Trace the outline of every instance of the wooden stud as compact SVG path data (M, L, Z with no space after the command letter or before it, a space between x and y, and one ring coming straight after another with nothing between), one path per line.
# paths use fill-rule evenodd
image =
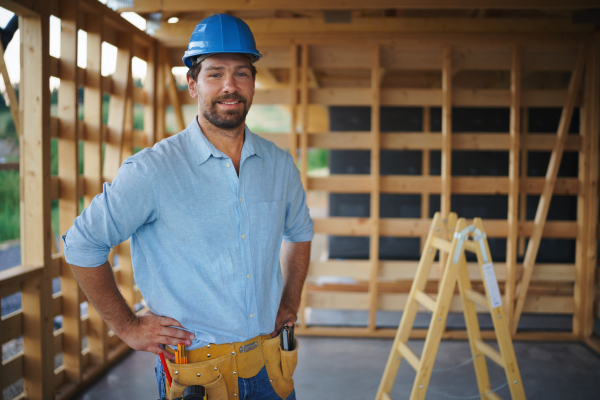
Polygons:
M291 59L290 62L290 81L289 85L290 95L290 114L291 122L289 142L289 149L295 164L297 160L298 146L297 121L298 89L298 46L295 44L290 46Z
M512 47L511 86L510 131L509 175L508 216L507 214L508 229L506 261L507 269L507 277L505 289L505 305L508 318L512 317L512 309L514 305L514 293L516 281L516 270L517 254L519 198L519 149L520 139L519 135L520 119L521 75L521 63L520 50L517 44Z
M79 81L77 72L78 24L78 15L79 9L77 0L60 0L61 18L61 32L60 83L58 103L58 117L60 121L60 130L58 142L58 177L60 181L59 214L60 233L65 232L72 226L75 219L79 214L79 163L78 100ZM81 381L82 373L80 307L79 285L73 274L69 265L64 261L61 271L62 306L64 335L63 352L63 362L66 376L70 382L77 383Z
M301 78L300 87L301 102L300 107L300 117L302 129L300 133L301 171L300 169L303 187L307 190L307 186L308 150L308 127L309 121L308 106L309 100L308 96L309 88L308 84L309 53L307 44L303 44L301 48L302 53L301 56L301 69L300 74Z
M157 82L158 58L157 44L155 42L148 50L147 70L144 85L144 89L149 100L148 104L145 105L144 110L144 129L146 140L146 147L150 147L156 142L157 120L157 104L158 100L156 95L158 80Z
M165 56L166 52L163 46L158 42L156 45L156 51L158 55L156 66L156 96L156 130L155 139L157 143L166 137L166 122L165 115L166 111L165 96L165 70L164 63L159 62L160 58Z
M429 201L430 192L425 191L421 191L421 219L428 219L430 210ZM422 177L430 176L430 164L431 156L429 149L422 149ZM431 132L430 123L431 122L430 107L424 105L423 110L423 134L428 136ZM422 235L420 241L421 252L425 245L426 235Z
M49 269L51 257L50 157L50 93L48 89L49 79L49 16L50 2L41 2L38 6L39 15L22 16L21 33L22 54L21 75L28 78L22 80L21 96L23 107L23 112L27 117L22 120L21 161L22 196L21 221L21 266L30 267L43 266L43 272L40 278L30 280L22 285L22 308L25 317L23 321L23 347L24 355L23 364L24 392L28 399L54 399L54 368L51 305L52 290Z
M376 321L378 292L377 288L379 268L379 244L380 234L379 230L380 208L380 91L381 75L380 61L381 57L379 44L373 47L371 58L372 63L371 70L371 149L370 176L371 182L370 205L370 236L369 255L370 269L369 292L369 319L368 326L370 330L376 330Z
M581 146L578 156L578 175L579 189L577 197L577 224L578 230L576 242L575 261L575 274L574 289L575 307L572 324L572 329L575 336L583 337L587 296L588 284L585 280L587 276L587 254L589 227L591 221L586 214L588 210L587 202L589 198L590 184L590 144L591 135L590 128L591 120L590 109L592 105L593 79L593 47L590 46L583 81L584 102L580 110L580 120L579 135L581 139Z
M591 47L591 62L587 65L592 71L590 81L586 79L586 86L589 86L589 93L586 99L586 108L588 113L589 151L589 173L586 203L587 212L585 216L590 222L587 227L587 252L585 261L586 267L585 275L583 279L585 287L585 293L582 299L582 309L583 329L581 333L583 337L593 336L594 322L595 277L598 256L597 251L598 236L600 225L592 221L598 221L599 178L600 170L600 116L598 110L600 110L600 39L596 34L596 40Z
M440 208L442 217L447 218L451 211L452 177L451 169L452 165L452 99L453 95L452 84L452 48L449 46L444 46L442 50L442 138L441 161L441 183ZM441 253L439 259L440 276L446 264L446 254Z
M164 69L167 81L167 88L170 101L172 107L175 114L177 125L178 131L182 131L186 126L183 118L182 109L179 100L178 94L178 90L176 82L172 72L172 66L169 60L165 58L164 65ZM196 101L195 99L192 100Z
M308 53L308 45L304 44L301 48L301 64L300 75L301 79L300 86L301 101L300 108L300 119L301 123L300 140L300 156L301 154L300 171L301 181L305 191L308 191L308 174L307 176L308 162L308 68L309 64ZM306 315L307 297L306 286L304 284L299 311L299 315L303 326L306 327ZM292 133L295 133L295 127L293 127Z
M123 161L122 156L122 145L126 119L126 105L127 97L130 92L131 74L131 57L132 39L130 35L122 34L121 39L121 46L117 51L117 60L115 72L113 76L113 80L115 87L115 94L111 95L109 106L108 125L108 132L105 151L103 177L105 181L111 182L116 177L118 169Z
M523 142L521 142L521 155L520 162L521 168L520 172L521 176L521 180L528 179L528 148L523 147ZM527 206L527 193L522 191L521 190L519 205L519 221L521 222L526 220ZM521 137L528 137L529 109L524 107L521 117ZM521 235L518 242L518 256L521 257L525 255L526 242L526 238Z
M577 96L578 94L585 64L586 52L585 48L581 47L578 55L577 62L572 74L568 92L568 97L562 112L557 134L557 140L550 159L548 169L545 180L544 189L540 198L534 221L534 230L528 244L523 265L523 276L516 290L516 304L513 316L511 328L513 333L517 331L518 325L522 312L532 272L542 236L545 223L558 171L564 150L564 146Z

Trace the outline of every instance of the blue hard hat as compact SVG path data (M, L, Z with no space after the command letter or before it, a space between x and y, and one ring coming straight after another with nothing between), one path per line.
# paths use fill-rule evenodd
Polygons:
M195 62L197 56L218 53L237 53L248 54L254 56L253 62L258 61L262 56L256 48L255 40L251 31L247 24L242 20L236 17L226 14L217 14L204 19L195 28L190 39L187 50L182 58L183 62L187 67L191 67Z

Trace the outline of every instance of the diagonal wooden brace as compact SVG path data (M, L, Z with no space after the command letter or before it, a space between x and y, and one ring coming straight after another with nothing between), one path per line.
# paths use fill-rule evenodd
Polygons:
M577 60L571 78L568 90L566 102L562 112L557 134L557 139L552 151L542 193L540 198L535 217L533 233L528 243L523 264L523 272L521 280L517 287L515 292L516 304L511 322L511 333L516 333L518 325L523 309L527 292L531 279L545 224L561 161L576 100L578 96L584 69L587 50L583 45L579 49Z

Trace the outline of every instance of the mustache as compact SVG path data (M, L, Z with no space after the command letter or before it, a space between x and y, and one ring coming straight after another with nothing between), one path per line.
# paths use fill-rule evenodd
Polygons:
M212 101L213 105L220 102L235 101L239 101L243 103L247 103L246 99L237 94L229 94L220 97Z

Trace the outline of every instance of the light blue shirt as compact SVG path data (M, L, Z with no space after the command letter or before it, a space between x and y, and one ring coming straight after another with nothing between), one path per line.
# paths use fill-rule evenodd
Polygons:
M314 232L299 174L291 155L253 133L246 126L238 176L230 158L216 148L206 139L195 118L186 129L126 159L113 182L104 184L102 193L98 194L62 238L66 261L70 264L83 267L96 267L106 263L110 248L131 237L131 253L135 280L150 310L156 314L174 318L196 336L189 349L201 347L207 344L245 341L253 337L273 331L282 292L283 282L279 259L281 242L303 242L312 240Z

